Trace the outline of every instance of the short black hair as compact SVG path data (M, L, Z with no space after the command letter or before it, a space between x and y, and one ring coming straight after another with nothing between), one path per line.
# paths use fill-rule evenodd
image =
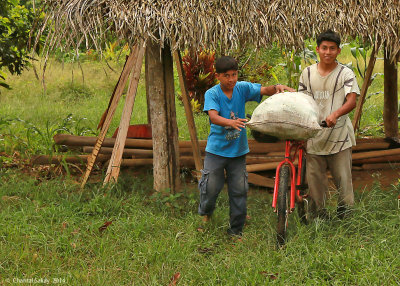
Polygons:
M238 64L235 58L234 58L230 56L221 56L221 57L217 59L215 65L216 73L224 73L230 70L234 70L237 71L238 69Z
M318 35L318 36L316 40L317 42L317 46L319 47L322 42L325 41L333 42L337 44L337 45L339 49L341 41L339 34L331 30L327 30Z

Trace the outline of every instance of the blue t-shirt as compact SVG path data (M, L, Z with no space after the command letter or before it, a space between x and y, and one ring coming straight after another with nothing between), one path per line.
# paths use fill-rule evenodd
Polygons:
M245 103L248 101L254 101L261 102L261 97L260 93L261 89L261 85L248 82L237 82L233 90L232 98L230 99L224 94L219 84L209 89L205 94L205 101L203 111L216 110L219 114L221 116L228 119L245 118ZM225 157L239 157L249 152L246 130L243 128L240 132L236 129L220 126L210 122L211 126L206 148L206 152Z

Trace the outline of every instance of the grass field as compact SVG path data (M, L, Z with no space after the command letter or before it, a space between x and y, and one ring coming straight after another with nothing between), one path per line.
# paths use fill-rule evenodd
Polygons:
M35 167L13 160L17 157L28 158L33 154L46 154L54 152L52 136L59 131L85 135L96 134L96 126L108 103L110 95L118 78L121 64L111 63L116 72L111 71L105 64L97 62L82 63L83 75L77 64L62 64L52 59L46 75L46 93L31 69L19 77L9 75L8 80L13 90L0 90L0 285L19 284L35 284L35 280L68 285L170 285L260 285L270 284L287 285L400 285L400 235L400 211L397 204L398 187L394 185L385 190L377 183L372 188L356 191L356 206L353 214L347 221L340 221L334 216L331 221L316 220L308 225L301 225L295 213L290 217L289 240L285 248L277 250L275 246L275 230L276 218L271 208L271 195L264 189L252 188L249 195L248 212L251 217L245 229L242 242L232 241L226 234L229 213L226 191L221 194L213 220L207 225L202 224L197 214L198 193L196 184L182 174L182 180L187 181L180 194L152 193L152 170L146 170L134 177L127 172L122 175L117 185L108 190L96 183L89 184L84 192L79 190L78 177L56 168ZM379 76L372 83L361 123L364 134L382 136L383 77ZM144 80L142 75L133 113L132 124L145 123L147 119ZM189 139L183 108L177 100L177 117L180 139ZM208 118L202 114L195 117L200 139L206 139L208 132ZM121 103L111 125L109 134L113 133L119 123L122 109ZM347 46L339 60L345 64L352 60ZM329 211L334 215L336 197L332 195ZM375 72L383 72L383 62L378 59ZM247 109L250 114L256 104L249 104Z
M394 285L400 282L399 230L400 212L397 206L397 187L383 192L378 184L373 189L356 193L356 207L352 217L345 221L334 218L330 221L315 221L308 225L300 225L296 213L290 217L289 240L284 249L275 250L275 230L276 219L271 208L271 195L263 190L255 189L250 190L248 206L251 218L245 229L242 242L234 242L225 233L228 226L227 196L225 190L221 195L213 221L201 232L196 229L202 225L196 212L197 204L197 189L189 183L178 197L152 194L150 175L137 178L123 176L118 185L108 190L96 185L90 185L83 193L73 181L56 179L39 183L33 178L25 177L14 171L2 171L0 189L0 283L6 284L14 279L33 278L61 279L68 285L168 285L173 277L179 273L178 285L262 285L266 284L291 285ZM334 214L333 204L329 209Z

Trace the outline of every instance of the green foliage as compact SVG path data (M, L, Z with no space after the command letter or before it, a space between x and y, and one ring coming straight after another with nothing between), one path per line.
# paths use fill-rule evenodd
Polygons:
M193 110L198 113L202 111L204 104L204 95L206 91L217 83L215 75L214 61L215 59L215 52L211 51L206 51L205 50L198 52L192 52L186 51L182 58L183 67L185 72L185 76L186 84L191 102Z
M278 64L280 56L280 49L276 46L266 48L261 48L257 49L253 47L240 48L232 52L232 55L237 59L239 68L239 80L243 80L251 82L260 83L264 85L268 82L273 78L278 81L273 68Z
M21 74L22 71L29 66L29 51L30 47L29 46L32 29L31 25L43 15L24 5L25 4L32 6L30 1L8 0L2 0L0 3L0 70L4 67L12 74ZM0 71L0 86L5 88L9 88L9 85L5 83L5 74Z
M280 64L284 69L285 73L286 73L287 85L296 89L298 88L299 80L300 75L302 71L301 63L304 62L307 66L318 60L315 52L312 45L307 46L302 52L298 52L291 50L282 49L282 55L284 59L284 62Z
M67 83L60 87L59 86L60 97L63 101L68 102L74 102L85 99L88 99L94 96L93 92L88 86L80 84L74 83Z
M60 62L67 63L72 63L79 62L81 63L89 61L99 61L103 60L108 61L115 62L119 63L124 61L126 56L128 56L130 51L128 44L121 44L116 41L110 42L112 41L105 43L105 46L101 53L93 49L86 49L86 47L79 48L79 51L73 50L66 51L59 49L55 51L55 59Z
M2 151L11 154L16 151L28 154L52 154L58 150L58 145L54 145L53 136L60 133L64 133L76 135L94 135L97 133L86 124L87 118L82 118L74 119L71 113L67 117L61 120L47 121L45 122L43 127L39 127L28 121L18 118L4 118L0 117L0 143L0 152Z
M30 24L33 20L34 16L32 11L23 6L19 5L19 0L3 0L0 4L0 67L7 67L12 74L16 73L21 74L22 70L28 65L27 44L29 38L30 28Z

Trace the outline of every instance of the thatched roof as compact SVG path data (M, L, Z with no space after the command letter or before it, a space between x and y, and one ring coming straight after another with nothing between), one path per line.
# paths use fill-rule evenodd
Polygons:
M311 0L45 0L47 17L46 24L55 26L46 43L50 48L60 44L67 48L75 47L84 43L89 47L94 47L100 50L102 45L107 40L106 33L112 33L115 37L133 44L140 38L150 38L157 41L162 45L166 42L177 44L172 48L215 48L219 45L226 49L235 48L249 44L257 46L267 46L276 41L286 47L302 48L305 39L309 38L328 28L333 29L344 36L359 37L374 44L378 37L394 55L400 51L400 0L335 0L331 1Z

